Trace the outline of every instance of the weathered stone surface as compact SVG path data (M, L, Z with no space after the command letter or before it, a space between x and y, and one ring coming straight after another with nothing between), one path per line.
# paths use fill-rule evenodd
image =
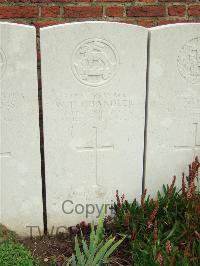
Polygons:
M161 188L162 184L166 184L171 182L173 175L177 175L177 185L180 185L182 172L188 173L188 164L194 160L195 156L200 156L200 24L177 24L153 28L150 30L149 85L148 114L147 143L146 178L146 186L149 191L155 195L156 191Z
M1 212L0 223L4 224L9 228L16 231L19 235L29 235L30 229L26 226L38 226L42 229L42 191L40 167L39 121L37 81L36 37L35 29L32 27L8 23L0 23L0 80L1 102L0 111L1 123L0 164L1 184L1 206L0 210ZM39 232L33 230L34 235Z
M41 49L43 93L45 150L48 222L49 227L56 225L74 225L82 220L86 219L86 213L81 205L97 204L100 209L102 204L110 204L115 197L116 188L121 193L125 193L126 198L132 199L141 195L142 186L145 102L146 78L147 44L147 30L141 27L117 23L99 22L88 22L84 23L75 23L43 28L41 32ZM98 210L86 220L90 222L98 215ZM97 206L88 206L91 213L93 208L97 209ZM70 214L63 213L62 206L66 212L74 211Z

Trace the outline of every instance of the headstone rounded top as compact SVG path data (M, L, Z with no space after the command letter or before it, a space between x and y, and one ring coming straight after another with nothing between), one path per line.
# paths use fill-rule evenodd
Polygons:
M1 48L0 51L0 79L2 79L4 72L5 74L6 66L6 58L5 54Z
M190 23L186 22L187 23L180 23L168 24L156 26L150 28L147 30L151 32L151 33L155 31L162 30L164 30L175 29L175 30L179 28L180 30L181 28L186 29L192 27L199 27L200 25L200 23L194 22Z
M114 75L116 71L119 62L119 58L118 53L114 46L110 43L103 39L93 38L91 39L83 40L75 49L72 56L72 60L71 67L72 65L72 70L76 78L82 83L86 85L93 86L98 86L102 85L110 80Z
M184 78L188 81L193 84L200 84L200 37L196 37L196 38L191 39L187 42L184 45L181 49L179 53L179 55L177 59L177 63L179 72L183 78Z

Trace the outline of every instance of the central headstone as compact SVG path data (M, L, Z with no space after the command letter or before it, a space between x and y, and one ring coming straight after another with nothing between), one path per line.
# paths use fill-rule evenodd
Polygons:
M141 27L117 23L99 22L88 22L84 23L75 23L43 28L41 34L42 77L43 87L44 127L46 171L47 205L49 227L56 225L73 225L87 219L84 208L87 204L93 204L90 208L91 213L95 207L96 212L89 216L88 222L98 216L98 209L104 204L111 204L115 197L115 193L117 189L129 199L140 196L142 189L145 107L146 85L147 50L147 30Z

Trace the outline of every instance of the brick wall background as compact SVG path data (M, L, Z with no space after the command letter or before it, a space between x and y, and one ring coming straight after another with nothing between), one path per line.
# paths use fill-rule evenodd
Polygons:
M48 0L0 0L0 20L34 25L38 28L44 26L73 21L98 20L116 21L140 25L148 27L170 23L185 22L200 22L200 0L82 0L78 1L62 0L56 0L52 1Z

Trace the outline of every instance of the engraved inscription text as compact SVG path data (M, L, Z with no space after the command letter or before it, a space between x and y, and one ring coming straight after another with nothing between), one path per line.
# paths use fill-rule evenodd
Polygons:
M200 84L200 37L199 37L192 39L185 44L180 51L177 61L179 72L184 78L193 84Z

